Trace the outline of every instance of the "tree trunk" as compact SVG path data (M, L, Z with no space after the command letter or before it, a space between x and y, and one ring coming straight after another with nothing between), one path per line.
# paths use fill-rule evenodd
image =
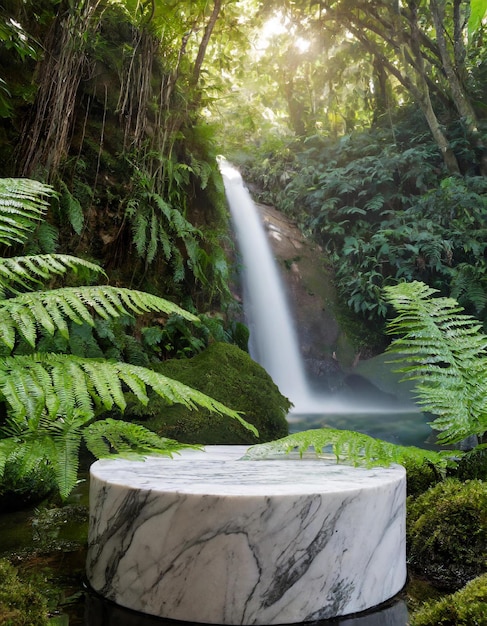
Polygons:
M203 37L199 47L198 52L193 71L193 81L194 85L197 85L199 81L201 70L204 59L209 41L221 9L222 0L215 0L213 10L205 29Z
M348 26L353 33L375 57L381 60L383 67L393 75L411 94L421 109L436 143L441 153L446 168L450 174L460 174L460 169L456 157L443 131L432 106L427 79L424 69L424 63L419 50L419 45L415 46L414 37L417 32L417 23L415 32L414 23L411 28L412 35L411 40L411 53L414 57L414 63L408 62L408 55L402 53L402 60L403 70L401 71L399 66L381 54L380 48L365 35L365 30L356 28L352 25ZM400 46L403 52L406 44Z
M460 79L454 66L454 62L450 55L445 35L444 27L445 17L445 4L444 0L430 0L430 6L434 25L436 32L436 37L444 71L449 83L452 99L455 106L458 112L465 123L468 130L475 135L478 131L478 127L476 115L470 102L466 95ZM460 36L458 25L455 29L455 35Z

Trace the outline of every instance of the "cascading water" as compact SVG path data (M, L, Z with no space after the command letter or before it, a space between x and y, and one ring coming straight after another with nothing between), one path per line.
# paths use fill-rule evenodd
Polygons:
M326 426L358 431L405 445L422 445L430 432L425 416L414 405L391 401L374 403L368 396L351 398L343 394L318 393L309 386L282 280L257 208L243 183L240 173L221 157L219 162L243 266L244 309L250 333L249 349L252 357L266 369L283 394L293 402L294 406L288 419L294 431Z
M295 412L305 412L311 396L307 381L290 311L280 276L256 207L243 183L240 173L221 158L220 165L238 244L243 261L244 309L250 333L249 350L252 358L266 369L283 394L293 402Z

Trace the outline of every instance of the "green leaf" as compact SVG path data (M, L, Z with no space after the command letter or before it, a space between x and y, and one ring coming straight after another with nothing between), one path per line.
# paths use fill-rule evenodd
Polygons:
M447 466L454 464L450 457L454 457L455 452L442 453L426 450L411 446L401 446L352 431L328 428L323 428L299 432L275 441L256 445L249 448L246 453L245 458L252 459L264 459L288 454L293 451L297 451L301 457L307 452L312 451L318 456L325 454L331 454L335 457L336 462L368 467L379 466L388 466L392 463L401 463L411 460L428 460L444 472Z
M399 335L387 349L395 357L393 362L402 366L397 370L404 374L404 380L414 381L417 400L423 409L436 416L431 425L439 431L438 440L442 444L456 443L472 435L481 436L487 429L487 336L482 333L480 323L473 317L463 313L462 307L452 298L432 297L438 292L420 281L384 287L385 298L397 310L397 316L388 324L388 334Z
M468 22L468 30L469 40L478 31L487 12L487 0L471 0L470 5L470 14Z

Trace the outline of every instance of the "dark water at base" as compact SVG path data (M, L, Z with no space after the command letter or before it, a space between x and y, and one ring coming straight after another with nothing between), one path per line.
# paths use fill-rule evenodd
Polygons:
M193 622L180 622L147 616L118 606L99 597L92 592L88 592L85 601L85 612L83 626L197 626L201 625ZM309 622L314 626L406 626L408 622L408 610L404 598L399 597L374 610L346 617L314 622Z

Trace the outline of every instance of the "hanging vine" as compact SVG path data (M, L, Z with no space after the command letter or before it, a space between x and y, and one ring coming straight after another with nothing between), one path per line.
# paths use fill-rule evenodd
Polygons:
M18 150L18 173L26 178L41 167L47 169L47 178L51 179L57 171L62 160L68 154L73 125L76 114L76 104L78 91L81 80L86 76L89 66L89 58L87 52L88 43L99 25L101 14L98 10L101 0L83 0L59 11L46 40L44 57L37 69L37 78L38 88L36 100L30 114L24 123Z

